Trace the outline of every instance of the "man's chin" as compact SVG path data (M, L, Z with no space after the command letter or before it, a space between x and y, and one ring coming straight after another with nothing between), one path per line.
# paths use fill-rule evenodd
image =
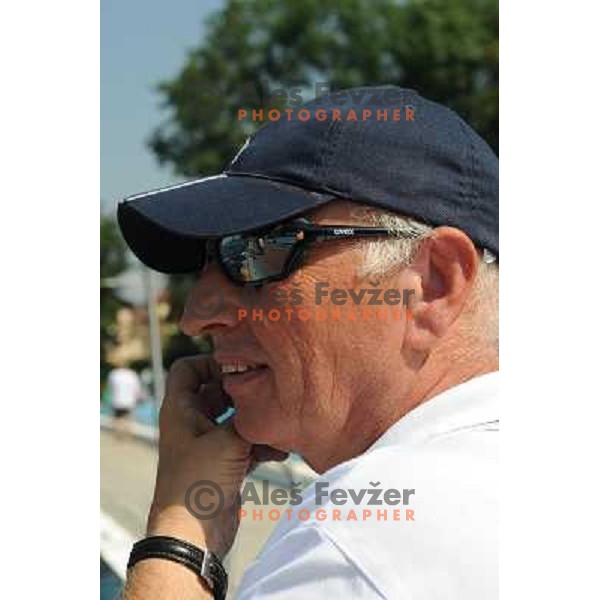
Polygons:
M278 448L277 441L277 431L272 427L268 425L267 421L263 418L245 415L243 412L238 411L234 416L232 420L232 424L239 436L252 445L264 445Z

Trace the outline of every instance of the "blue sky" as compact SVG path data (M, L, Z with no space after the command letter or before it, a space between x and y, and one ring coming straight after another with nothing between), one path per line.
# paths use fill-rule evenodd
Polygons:
M224 4L223 0L176 0L169 2L154 0L101 0L101 198L104 211L112 211L117 201L127 195L168 184L181 178L174 175L169 168L160 168L145 143L154 127L166 117L160 109L160 98L154 88L159 81L173 77L183 65L187 51L203 40L203 20Z

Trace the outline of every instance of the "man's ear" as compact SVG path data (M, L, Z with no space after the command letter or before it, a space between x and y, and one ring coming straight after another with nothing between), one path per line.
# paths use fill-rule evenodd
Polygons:
M412 317L408 322L406 342L408 348L415 351L428 353L440 338L442 338L463 310L471 292L477 275L479 260L478 252L469 237L459 230L451 227L435 228L434 234L422 243L410 267L417 280L417 289L411 309Z

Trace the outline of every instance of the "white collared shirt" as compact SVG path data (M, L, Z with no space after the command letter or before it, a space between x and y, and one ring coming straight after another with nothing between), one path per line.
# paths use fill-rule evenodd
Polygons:
M239 600L353 599L436 600L486 600L498 597L498 432L499 428L498 373L490 373L455 387L418 406L397 422L365 453L326 472L304 491L301 504L289 507L293 512L280 522L257 559L248 569L240 585ZM344 490L332 497L334 488Z

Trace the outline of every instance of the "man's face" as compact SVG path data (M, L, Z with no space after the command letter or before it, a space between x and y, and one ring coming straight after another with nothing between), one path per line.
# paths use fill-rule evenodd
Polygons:
M362 263L362 253L355 242L336 241L313 245L308 251L303 267L286 280L268 285L259 293L272 295L285 292L290 299L290 289L300 290L301 304L283 306L261 301L249 306L242 289L230 283L214 264L207 268L188 301L180 326L189 335L210 334L213 338L216 360L222 365L242 365L252 367L248 372L223 375L223 386L237 408L233 423L239 434L248 441L306 455L313 448L326 448L342 437L353 421L362 420L365 428L369 427L369 399L374 395L390 394L391 398L401 392L403 365L401 353L404 334L406 313L402 306L366 305L374 296L368 292L358 306L349 298L343 306L331 305L330 294L335 288L356 290L378 288L383 292L389 288L403 290L402 274L377 282L371 278L359 277L357 267ZM199 319L190 305L193 295L217 286L224 296L223 308L211 319ZM337 201L327 205L312 215L312 222L321 225L355 224L350 216L352 203ZM329 294L317 306L315 292L318 283L326 283ZM376 309L389 311L387 320L374 318ZM270 309L277 309L282 316L277 320L267 318ZM328 317L322 320L314 318L318 309ZM340 309L341 320L333 319L333 309ZM349 320L346 316L353 308L357 319ZM363 308L372 311L371 317L362 314ZM392 318L392 308L401 318Z

